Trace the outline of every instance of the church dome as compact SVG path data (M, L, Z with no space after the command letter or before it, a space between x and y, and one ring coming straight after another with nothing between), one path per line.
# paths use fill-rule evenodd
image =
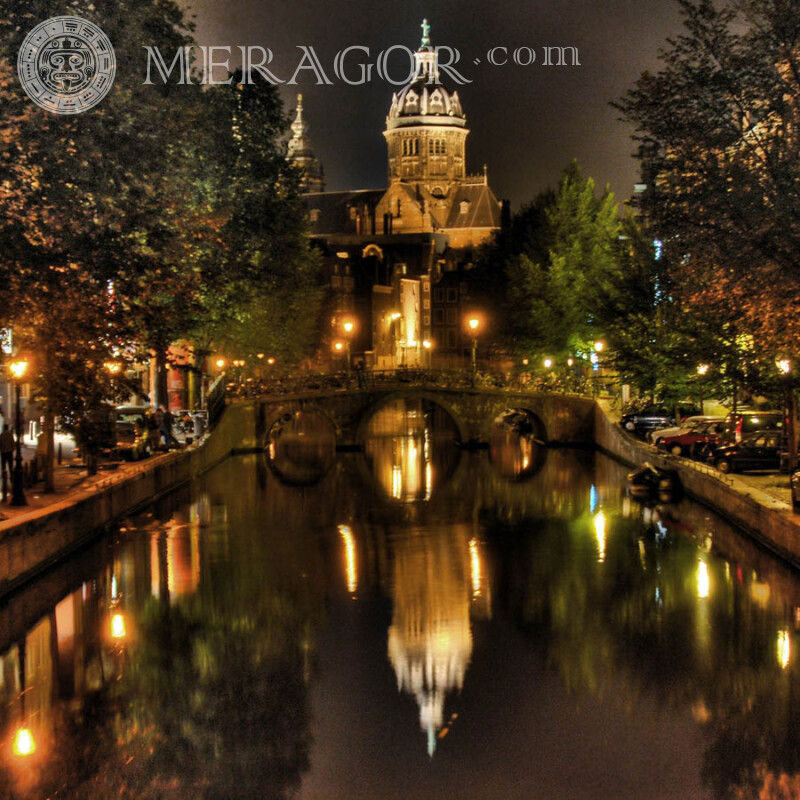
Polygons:
M415 62L415 73L412 81L398 93L393 94L391 107L386 122L387 130L406 126L431 124L465 127L466 120L457 91L450 92L441 84L438 66L438 54L431 45L429 37L430 26L423 20L423 37L420 49L414 54Z

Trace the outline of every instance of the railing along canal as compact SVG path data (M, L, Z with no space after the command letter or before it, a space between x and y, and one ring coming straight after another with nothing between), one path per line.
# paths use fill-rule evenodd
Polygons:
M474 382L470 372L437 370L421 368L401 368L392 370L371 370L313 374L268 380L253 378L229 380L225 383L225 394L232 400L252 399L257 397L358 390L370 390L394 387L411 387L453 389L479 388L533 393L554 392L582 396L591 396L591 387L588 382L549 380L524 376L513 376L496 373L479 373Z

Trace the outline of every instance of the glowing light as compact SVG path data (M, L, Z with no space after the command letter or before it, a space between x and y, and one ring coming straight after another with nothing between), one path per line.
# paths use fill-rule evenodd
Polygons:
M785 375L790 373L792 369L792 364L790 360L786 359L781 359L775 362L779 370Z
M15 380L20 380L26 373L28 366L28 362L23 359L11 362L8 366L11 373Z
M469 549L471 569L472 591L473 599L480 597L482 592L481 586L482 582L481 566L477 540L473 537L469 542Z
M345 551L345 567L348 593L355 594L357 590L357 577L356 554L355 541L351 529L348 525L340 524L338 530L343 540Z
M431 341L427 340L422 340L422 345L424 349L431 349L432 345Z
M119 613L112 614L111 623L111 637L114 639L123 639L127 636L125 621L123 614Z
M225 362L226 363L224 358L220 358L215 361L217 368L221 369L225 366Z
M702 559L699 563L697 577L697 592L699 598L704 599L709 597L710 589L710 581L707 564Z
M30 729L26 728L19 728L15 733L12 746L13 752L16 756L25 757L32 755L36 750L36 743Z
M598 502L598 496L596 487L593 483L590 489L590 511L593 515L597 508Z
M341 341L336 341L333 346L335 351L340 352L344 349L344 345Z
M480 319L473 317L468 320L468 324L469 328L473 331L477 331L480 325Z
M606 552L606 535L607 521L604 513L601 508L594 516L593 520L598 546L598 562L604 564Z
M791 654L791 645L789 631L787 630L782 630L778 632L777 649L778 662L783 669L787 668L790 662Z
M545 358L543 363L545 368L548 369L552 368L553 364L553 360L549 358Z
M570 367L574 366L574 359L572 358L568 358L567 363L568 366Z
M700 364L697 368L698 375L703 376L707 375L709 371L710 367L708 364Z
M343 330L348 334L352 333L355 327L354 321L349 320L345 320L342 325Z
M402 498L402 468L398 465L392 465L392 497L398 500Z
M594 348L597 353L602 353L605 347L605 343L602 341L596 341L594 344Z
M119 373L122 369L122 365L118 362L108 361L110 362L104 362L104 367L110 374L114 375Z
M273 357L271 357L267 359L267 363L270 365L274 365L276 361L277 360Z

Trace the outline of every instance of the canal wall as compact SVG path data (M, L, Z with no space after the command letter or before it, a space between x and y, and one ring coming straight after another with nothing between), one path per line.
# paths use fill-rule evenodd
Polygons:
M123 465L118 471L107 473L83 489L75 489L59 501L0 521L0 600L41 572L57 563L70 553L86 545L116 521L141 509L214 467L236 452L257 447L263 438L264 408L256 403L237 403L229 405L214 431L186 449L161 455L140 463ZM760 542L800 569L800 520L786 504L749 485L735 476L725 475L690 460L671 456L628 435L595 403L592 418L591 401L586 401L589 414L581 407L570 418L580 432L579 441L593 428L595 443L600 450L630 465L649 461L659 467L677 469L689 495L725 516Z
M632 466L637 466L647 461L660 468L674 469L678 472L686 492L692 498L710 507L745 531L752 537L796 567L800 569L800 516L793 513L790 505L750 485L736 475L724 474L713 468L686 458L673 456L624 432L619 424L613 422L598 403L595 409L595 434L597 447L607 454Z
M63 500L0 521L0 598L94 539L114 522L145 507L228 458L235 447L255 443L255 416L250 404L229 406L213 433L185 449L160 455L136 464L124 464L117 471L105 473L85 488L72 490Z

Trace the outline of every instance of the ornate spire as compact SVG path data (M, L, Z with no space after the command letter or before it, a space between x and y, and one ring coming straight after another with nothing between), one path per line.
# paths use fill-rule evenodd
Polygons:
M310 149L307 140L307 136L308 128L303 118L303 107L302 102L303 98L302 94L297 94L297 100L296 115L294 120L291 124L292 136L288 144L288 152L290 157L306 149Z
M308 127L303 117L303 99L302 94L298 94L295 118L291 125L292 135L288 143L287 153L288 159L303 171L300 187L301 191L308 192L317 192L324 191L324 177L321 165L314 155L308 135Z

